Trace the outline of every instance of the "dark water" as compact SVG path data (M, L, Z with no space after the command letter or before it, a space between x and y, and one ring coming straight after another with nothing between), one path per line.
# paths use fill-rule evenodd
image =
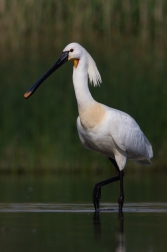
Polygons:
M166 251L167 247L167 241L166 237L167 227L167 212L166 193L165 189L166 183L166 178L165 173L152 173L150 168L150 171L138 173L127 171L125 178L125 198L124 213L121 218L118 214L117 200L119 192L119 183L103 188L101 203L101 210L99 216L95 216L93 206L91 200L91 194L94 183L102 179L107 176L61 176L56 175L45 177L34 176L0 177L0 237L1 251L72 251L143 251Z

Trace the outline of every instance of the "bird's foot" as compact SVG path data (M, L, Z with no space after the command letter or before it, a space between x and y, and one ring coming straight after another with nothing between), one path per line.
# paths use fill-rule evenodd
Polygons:
M98 210L99 212L99 204L101 196L101 187L98 183L96 184L95 184L92 195L93 199L93 201L96 213Z

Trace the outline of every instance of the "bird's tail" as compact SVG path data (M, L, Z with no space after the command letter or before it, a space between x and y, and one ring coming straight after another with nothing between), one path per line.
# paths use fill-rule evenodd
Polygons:
M136 160L134 161L140 164L152 165L151 164L151 160L149 159L145 159L141 160Z

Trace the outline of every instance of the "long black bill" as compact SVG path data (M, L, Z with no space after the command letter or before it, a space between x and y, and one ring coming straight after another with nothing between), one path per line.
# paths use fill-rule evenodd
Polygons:
M25 97L26 99L30 97L35 91L42 83L46 78L47 78L56 70L66 62L68 61L68 56L69 52L67 51L65 52L63 52L60 57L57 61L43 76L35 83L28 89L24 95L24 99Z

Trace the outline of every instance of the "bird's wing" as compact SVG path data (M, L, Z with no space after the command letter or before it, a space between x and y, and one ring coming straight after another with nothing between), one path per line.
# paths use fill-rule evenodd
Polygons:
M116 144L121 150L125 151L131 156L135 158L135 157L146 158L150 159L151 158L153 154L151 145L141 130L139 126L133 118L127 114L118 110L114 110L111 112L112 116L111 131L111 135L113 139Z

